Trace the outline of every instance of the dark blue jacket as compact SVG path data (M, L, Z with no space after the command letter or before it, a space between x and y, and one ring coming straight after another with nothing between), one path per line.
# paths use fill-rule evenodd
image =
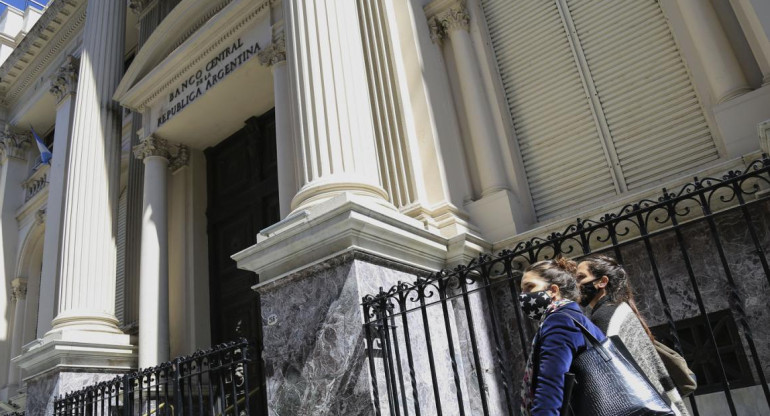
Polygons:
M559 416L563 400L564 374L569 371L572 362L573 356L586 347L586 341L581 331L565 313L569 314L583 324L598 340L603 341L605 337L601 330L583 315L577 303L572 302L563 306L553 313L547 315L540 328L536 354L536 362L538 366L535 370L535 392L531 410L532 416L550 415Z

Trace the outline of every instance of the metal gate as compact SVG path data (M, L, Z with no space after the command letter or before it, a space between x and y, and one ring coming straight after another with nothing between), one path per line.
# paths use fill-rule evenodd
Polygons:
M770 269L764 247L770 243L770 159L764 157L741 171L731 171L722 177L697 179L674 192L664 189L658 200L642 200L595 220L578 219L561 232L522 241L496 255L482 255L468 264L404 282L363 298L368 360L376 414L403 415L518 415L520 381L535 328L523 317L517 301L522 270L535 261L562 255L575 258L601 252L614 256L630 270L640 308L647 319L660 324L654 333L681 353L698 375L702 386L696 395L722 391L724 411L736 416L736 388L753 388L762 406L770 403L766 374L770 373L770 335L763 324L770 316ZM694 395L689 400L694 415L700 414Z

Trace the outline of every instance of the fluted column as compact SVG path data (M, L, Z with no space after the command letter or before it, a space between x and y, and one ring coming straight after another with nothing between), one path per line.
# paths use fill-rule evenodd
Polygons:
M25 278L16 278L11 283L11 301L15 302L14 313L12 338L11 339L11 358L15 357L21 354L21 349L23 345L23 341L25 321L27 282ZM20 384L20 371L17 364L11 363L9 368L8 385L18 387Z
M275 108L276 138L280 215L283 219L291 212L291 200L297 192L296 167L291 120L291 105L289 91L288 69L286 59L285 39L282 26L274 36L273 42L265 47L259 54L260 63L270 67L273 75Z
M53 322L53 330L73 329L114 333L120 333L114 313L115 299L117 208L119 181L120 131L120 107L111 99L123 72L123 60L126 4L125 0L88 1L84 33L72 135L66 172L68 183L64 199L58 314Z
M74 113L74 99L77 86L77 77L79 69L79 60L71 56L65 59L65 63L57 71L51 79L51 85L49 91L57 100L54 140L49 178L46 221L43 252L43 261L40 286L40 299L56 299L56 283L59 279L61 253L63 204L64 190L66 186L66 175L69 141ZM37 336L41 337L51 329L52 321L55 317L54 302L40 302L38 315Z
M134 156L144 162L143 212L142 217L139 289L139 368L150 367L169 360L168 255L167 192L167 173L170 155L167 141L149 135L134 147Z
M752 51L763 76L763 85L770 85L770 3L765 0L732 0L731 2Z
M362 195L387 205L387 195L380 183L374 131L366 77L362 42L355 0L287 0L283 2L286 33L288 74L290 86L291 111L295 145L299 162L297 172L300 189L292 201L292 209L297 210L345 192Z
M436 7L426 6L426 13L428 14L432 40L437 43L448 40L455 62L465 113L470 132L472 148L478 177L481 187L481 198L508 187L499 145L491 114L491 110L482 82L481 73L469 30L470 17L463 1L435 1Z
M681 0L677 2L681 10L683 19L699 57L704 71L709 82L714 99L716 103L721 103L749 91L747 82L728 40L724 32L714 9L708 1L696 0Z

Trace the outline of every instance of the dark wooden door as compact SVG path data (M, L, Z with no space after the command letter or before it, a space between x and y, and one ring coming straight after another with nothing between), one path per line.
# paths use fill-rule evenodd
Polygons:
M244 128L217 145L206 150L207 165L208 203L207 213L208 225L212 343L216 344L244 337L256 346L255 363L261 362L261 320L259 295L250 288L258 281L254 273L238 269L230 256L256 243L256 236L259 231L279 220L278 189L276 159L274 110L261 116L249 119ZM264 379L260 365L252 365L257 374L249 374L262 384ZM265 399L263 393L251 399Z

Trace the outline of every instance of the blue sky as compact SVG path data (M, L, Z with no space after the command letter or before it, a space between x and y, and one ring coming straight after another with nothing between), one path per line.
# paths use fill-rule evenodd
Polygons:
M33 7L40 9L41 7L34 3L44 4L48 4L54 0L36 0L34 2L27 0L3 0L0 4L0 13L6 9L6 5L2 3L9 4L19 9L25 9L27 4L31 5Z

